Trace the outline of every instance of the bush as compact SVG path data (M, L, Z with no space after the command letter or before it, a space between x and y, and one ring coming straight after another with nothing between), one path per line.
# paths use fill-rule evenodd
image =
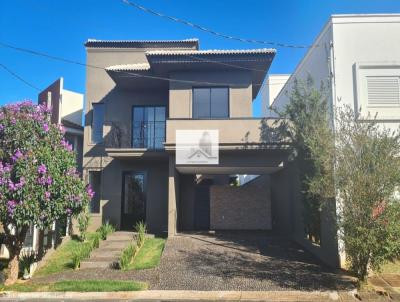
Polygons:
M82 241L86 241L87 234L87 230L90 222L90 218L88 208L86 207L78 216L78 227L80 234L80 238Z
M36 255L34 251L30 250L28 251L23 251L20 256L20 261L19 261L21 272L22 270L23 274L29 274L30 270L30 266L36 261Z
M106 223L100 226L97 231L98 232L101 234L101 238L102 240L106 240L108 235L114 232L115 231L115 227L111 224L108 222L106 222Z
M93 239L92 242L86 242L81 244L77 249L73 251L72 256L72 261L73 267L74 269L78 269L80 266L81 261L90 257L90 254L93 249Z
M146 232L147 232L145 223L144 223L141 221L137 223L135 227L135 232L136 230L137 234L136 242L139 249L141 248L145 240Z
M119 267L123 270L127 270L132 262L135 256L138 249L138 246L135 244L131 244L126 248L124 249L121 255L119 263Z
M92 249L96 249L99 248L101 236L101 234L97 232L95 232L93 236L94 236L92 240L91 239L91 243Z

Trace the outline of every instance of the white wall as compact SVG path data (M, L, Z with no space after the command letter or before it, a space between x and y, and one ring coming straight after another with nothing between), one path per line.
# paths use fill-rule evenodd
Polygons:
M62 92L62 97L60 109L60 115L62 119L66 119L76 124L80 125L82 124L83 104L84 99L83 94L78 93L63 89Z
M302 60L298 65L286 84L279 93L272 104L272 107L276 108L278 111L283 109L288 103L295 79L302 80L306 80L309 74L311 75L314 81L314 85L319 88L323 82L326 86L330 79L331 62L330 61L330 44L332 40L332 28L330 23L328 22L323 29L314 42L313 44L318 46L310 48ZM276 114L272 112L271 116L276 117Z
M268 75L261 89L262 107L262 116L267 117L272 116L271 110L269 109L271 105L283 87L286 83L290 76L290 74L272 74Z
M398 76L400 79L400 14L395 15L368 15L332 16L334 44L335 66L334 72L335 82L335 92L337 105L346 104L350 106L356 111L361 108L361 115L365 117L369 111L373 118L377 113L377 118L384 125L393 129L399 127L400 117L400 104L394 105L387 105L369 106L367 100L367 90L364 79L366 75L372 75L389 74Z

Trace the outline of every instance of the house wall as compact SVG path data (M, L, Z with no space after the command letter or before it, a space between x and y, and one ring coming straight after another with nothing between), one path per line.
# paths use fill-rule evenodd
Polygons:
M263 84L260 91L261 97L261 106L262 116L267 117L273 116L272 111L271 113L270 107L277 96L290 77L290 74L270 74L272 75L267 75L266 79Z
M270 183L268 175L264 175L242 186L214 185L210 186L210 229L217 230L267 230L271 229L271 210Z
M252 93L251 74L248 72L231 72L214 71L206 72L176 72L171 74L170 77L174 79L189 81L206 82L216 83L215 86L228 86L223 83L235 84L229 87L229 110L231 118L240 117L252 117ZM195 87L211 86L206 84L205 85L188 83L176 82L170 82L169 93L169 114L170 118L192 118L192 88Z
M393 106L368 107L365 93L366 87L361 85L362 66L370 68L391 68L391 74L400 76L400 40L399 36L400 28L400 14L391 15L339 16L332 18L334 55L335 55L334 77L335 83L334 88L335 96L334 101L336 105L341 106L346 104L352 108L356 113L361 107L361 114L364 118L369 112L373 118L376 115L381 124L393 130L397 129L400 125L400 104Z
M145 172L146 176L146 222L149 232L157 233L166 232L167 228L168 196L168 164L167 160L142 160L113 160L109 162L103 160L102 166L97 169L102 171L101 178L100 207L100 213L92 215L94 218L91 224L91 228L95 229L108 220L119 228L121 223L122 199L123 172L132 171ZM86 180L87 178L87 172L93 169L86 169Z
M82 125L82 121L83 107L84 99L82 94L67 90L63 89L61 98L61 117L70 121L78 125Z

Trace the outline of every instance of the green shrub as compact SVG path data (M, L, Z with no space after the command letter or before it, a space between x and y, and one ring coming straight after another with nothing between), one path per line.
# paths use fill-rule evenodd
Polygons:
M135 227L135 231L137 232L137 236L136 240L138 248L141 248L145 240L146 232L147 232L146 228L146 224L141 221L137 223Z
M95 232L93 236L93 239L91 241L92 249L96 249L99 248L100 242L101 234L97 232Z
M72 263L73 269L78 269L80 267L80 263L82 259L82 257L79 249L72 251Z
M93 249L93 241L91 242L86 242L81 244L77 249L72 252L72 265L74 269L78 269L80 266L81 261L90 257L90 254Z
M108 222L106 222L106 223L100 226L97 230L101 235L101 239L104 240L106 240L108 235L114 232L115 231L115 227L111 224Z
M122 251L122 252L119 263L119 267L123 270L127 270L132 262L135 256L138 249L137 245L135 244L131 244Z
M78 215L78 220L77 218L78 224L78 228L80 232L80 237L82 241L85 241L87 236L87 231L90 221L89 211L87 207Z
M34 251L30 250L31 251L25 251L21 252L20 256L20 260L19 262L21 271L25 274L28 274L30 271L30 265L36 261L36 255Z

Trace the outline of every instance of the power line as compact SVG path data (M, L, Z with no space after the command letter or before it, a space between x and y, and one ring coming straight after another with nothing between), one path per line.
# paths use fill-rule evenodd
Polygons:
M0 46L7 48L12 49L16 51L27 53L37 56L43 57L54 60L86 67L103 70L107 72L107 69L103 67L84 63L73 60L60 57L37 51L30 49L19 47L14 46L1 42L0 41ZM124 74L130 77L137 77L148 78L157 80L161 80L171 82L183 83L203 85L218 85L235 86L239 84L235 83L224 83L218 82L198 81L174 79L164 77L148 75L136 73L125 71L113 71L119 73ZM263 83L254 83L253 86L262 86ZM41 90L39 89L35 87L35 89Z
M10 74L14 77L28 86L39 91L41 91L41 89L32 84L14 72L6 66L4 64L0 63L0 67L1 67Z
M153 10L140 5L134 2L127 0L121 0L126 4L136 8L147 13L172 21L183 24L190 27L206 32L213 35L227 39L232 40L248 43L256 44L271 45L277 47L291 48L298 49L304 49L314 47L318 45L298 45L282 43L277 42L260 40L254 39L249 39L233 36L218 32L200 25L193 23L189 21L172 16L166 15L162 13Z

